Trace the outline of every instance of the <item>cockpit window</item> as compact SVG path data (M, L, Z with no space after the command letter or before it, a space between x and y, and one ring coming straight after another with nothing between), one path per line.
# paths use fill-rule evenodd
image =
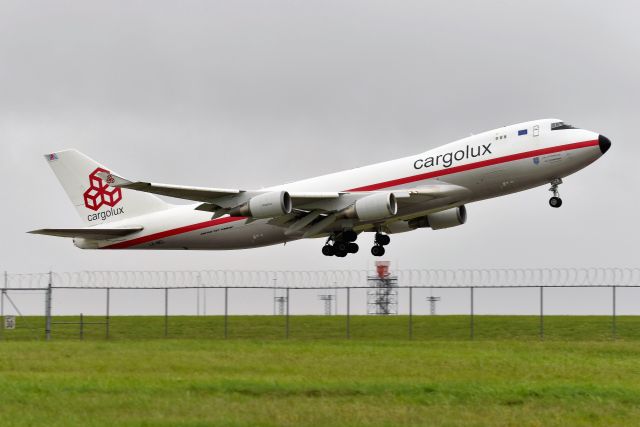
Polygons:
M579 129L577 128L564 122L556 122L551 124L551 128L552 132L554 130L573 129Z

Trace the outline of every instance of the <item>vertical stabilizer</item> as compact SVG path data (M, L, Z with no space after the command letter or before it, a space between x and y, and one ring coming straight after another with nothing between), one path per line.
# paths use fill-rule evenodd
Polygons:
M46 159L83 221L89 226L103 224L166 209L171 206L154 195L125 189L111 187L95 174L99 172L112 172L108 168L98 163L76 150L67 150L45 155Z

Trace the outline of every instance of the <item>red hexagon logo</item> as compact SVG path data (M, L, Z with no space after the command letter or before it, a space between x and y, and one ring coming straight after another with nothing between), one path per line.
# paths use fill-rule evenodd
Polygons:
M90 187L83 193L85 206L89 209L96 211L100 209L104 205L113 207L122 200L122 193L120 188L112 188L99 177L96 174L100 172L110 173L109 171L102 168L96 168L89 176Z

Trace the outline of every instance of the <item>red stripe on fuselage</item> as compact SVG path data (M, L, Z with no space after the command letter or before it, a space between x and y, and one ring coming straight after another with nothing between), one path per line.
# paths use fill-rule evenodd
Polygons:
M411 176L355 188L348 190L352 192L359 191L373 191L428 179L457 173L489 166L549 154L594 146L599 144L598 140L587 141L546 148L480 161L472 163L429 172Z
M501 157L424 173L407 177L392 180L355 188L346 191L354 192L359 191L373 191L446 175L477 169L488 166L565 151L596 146L599 144L599 140L590 140L581 142L535 150ZM156 233L122 242L103 247L103 249L123 249L161 239L222 224L247 219L244 217L226 217L185 226Z

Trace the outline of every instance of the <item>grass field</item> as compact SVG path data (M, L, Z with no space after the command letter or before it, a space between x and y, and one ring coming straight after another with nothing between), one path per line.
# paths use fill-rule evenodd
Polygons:
M613 336L612 316L544 316L544 340L586 340L590 341L611 340ZM475 315L473 321L473 335L476 340L540 340L540 319L536 316L499 316ZM436 340L463 341L471 338L471 318L464 315L447 315L443 316L413 316L412 336L413 340ZM351 316L349 323L349 337L354 340L407 340L409 336L409 316ZM229 339L279 340L286 337L286 320L284 316L229 316L227 330ZM347 320L345 316L291 316L289 322L289 338L308 340L347 338ZM223 339L225 329L223 316L170 316L167 322L167 337L178 339ZM161 316L118 316L110 318L109 337L115 340L132 340L165 338L165 319ZM45 322L43 317L19 317L17 321L17 329L12 331L0 331L0 340L43 340ZM53 339L78 339L80 335L79 316L53 317L52 334ZM624 340L640 340L640 316L617 316L615 327L616 338ZM105 317L84 317L83 337L88 340L104 339L106 335Z
M557 426L576 425L635 425L640 416L640 321L632 317L617 318L618 340L611 340L611 318L601 317L546 317L544 342L539 339L537 317L476 316L474 341L469 340L469 318L462 316L414 317L414 340L408 340L408 318L352 317L350 341L345 339L345 317L291 317L289 341L284 339L284 318L267 316L229 318L229 340L222 339L224 328L220 318L170 317L168 338L164 338L163 318L112 318L110 341L104 340L104 325L86 325L85 341L79 341L77 325L54 325L52 342L42 342L42 318L19 319L17 331L6 331L0 344L0 425L140 425L301 426L492 425ZM24 328L30 321L35 329Z

